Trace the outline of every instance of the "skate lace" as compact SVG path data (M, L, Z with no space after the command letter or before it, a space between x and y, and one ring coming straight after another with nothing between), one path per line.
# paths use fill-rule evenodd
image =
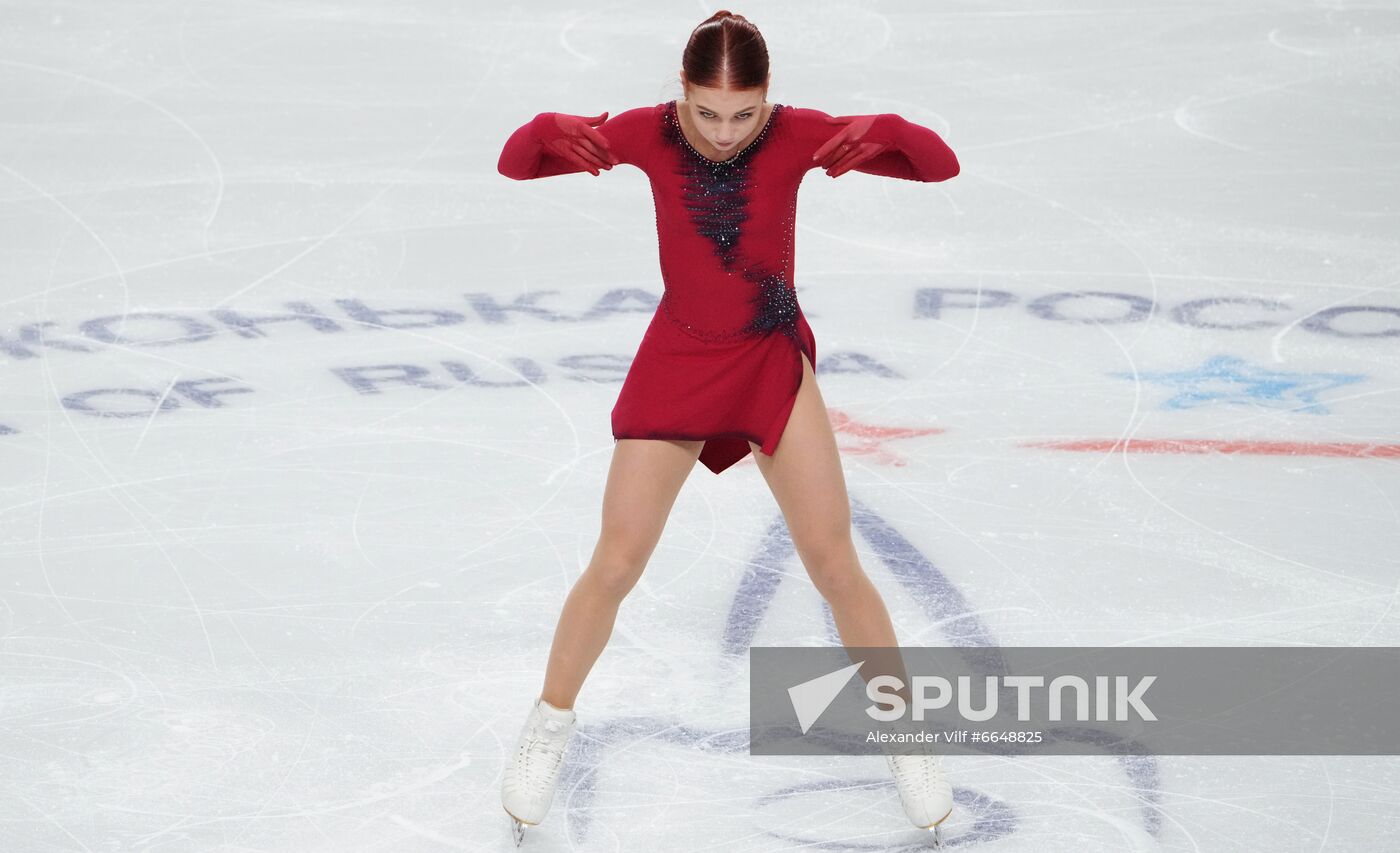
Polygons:
M901 789L926 791L936 786L941 778L941 763L937 756L914 754L910 755L893 755L889 756L896 782Z
M526 750L523 772L533 780L545 780L555 771L561 762L564 749L563 739L558 737L558 733L564 728L563 724L554 720L548 720L540 728L554 735L554 737L537 735L538 729L526 738Z

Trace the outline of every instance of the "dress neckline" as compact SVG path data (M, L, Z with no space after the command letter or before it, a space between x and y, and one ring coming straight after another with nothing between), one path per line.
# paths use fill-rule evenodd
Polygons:
M774 102L765 123L753 140L739 150L727 160L714 160L701 153L690 143L685 134L678 115L677 99L672 99L667 104L666 112L668 119L674 123L676 134L684 146L700 159L711 165L731 165L761 141L766 135L777 113L783 108L782 104Z

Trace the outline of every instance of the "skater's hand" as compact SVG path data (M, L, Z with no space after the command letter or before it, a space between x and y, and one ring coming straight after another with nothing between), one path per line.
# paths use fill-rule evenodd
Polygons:
M612 154L607 139L594 127L606 121L607 111L598 116L587 117L558 113L547 114L553 121L536 122L541 144L549 152L585 169L595 176L600 174L599 169L609 169L620 160Z
M826 121L831 124L843 125L842 129L821 146L813 155L813 160L818 161L821 167L827 169L827 174L834 178L889 149L893 145L889 140L878 138L879 134L871 132L880 116L874 115L828 117Z

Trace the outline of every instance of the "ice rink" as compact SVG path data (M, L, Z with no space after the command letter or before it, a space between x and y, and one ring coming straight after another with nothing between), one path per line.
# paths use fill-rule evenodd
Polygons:
M678 99L681 47L715 5L687 3L11 2L0 15L0 852L515 850L498 796L503 762L540 687L558 609L592 554L611 449L609 411L662 289L648 179L634 167L516 182L495 171L507 136L541 110L590 115ZM731 7L764 30L773 62L769 101L845 114L894 112L940 133L961 159L962 174L942 184L809 171L799 198L796 287L818 342L817 377L840 443L859 553L905 645L1395 646L1400 635L1400 3L759 2ZM920 848L879 756L766 758L747 754L748 646L838 644L830 613L806 576L773 498L751 457L717 477L698 464L576 705L580 723L548 821L527 832L522 851L888 851ZM1005 851L1383 851L1400 835L1400 760L1392 757L987 757L949 757L958 805L946 829L950 846Z

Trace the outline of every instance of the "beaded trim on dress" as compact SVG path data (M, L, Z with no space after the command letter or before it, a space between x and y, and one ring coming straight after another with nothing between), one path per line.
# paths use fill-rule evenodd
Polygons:
M740 260L739 245L748 213L749 170L751 163L785 106L774 102L764 126L752 141L727 161L713 161L697 151L683 135L677 113L676 100L666 103L662 124L663 135L669 143L680 150L676 170L683 179L683 203L698 233L710 241L719 260L726 270L733 271ZM663 292L662 304L668 315L692 335L708 341L729 341L780 331L796 338L796 319L799 311L795 293L780 271L775 272L757 263L743 264L742 276L757 287L751 302L755 307L753 317L743 328L725 332L701 330L675 316Z
M727 269L736 261L737 244L741 236L741 224L747 219L748 189L748 171L751 160L760 149L783 108L782 104L773 104L764 126L753 140L730 159L723 161L710 160L694 148L685 137L678 118L676 100L667 103L662 127L668 140L692 156L679 158L679 172L686 181L684 195L685 205L697 230L711 241Z

